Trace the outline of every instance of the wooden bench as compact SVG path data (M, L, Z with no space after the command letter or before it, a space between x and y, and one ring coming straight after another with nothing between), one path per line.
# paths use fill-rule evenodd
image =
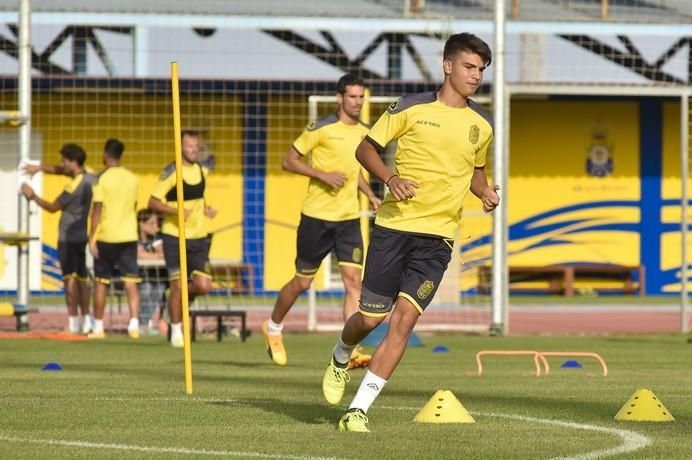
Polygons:
M246 294L254 294L254 265L250 263L245 263L241 261L233 259L210 259L211 273L215 284L225 291L229 297L232 292Z
M241 323L240 337L244 343L250 334L246 327L246 311L223 309L217 309L215 310L190 310L191 334L191 340L195 342L197 329L196 322L197 317L217 317L217 341L222 341L223 329L222 319L225 317L240 317Z
M580 279L616 280L623 282L623 287L619 289L609 289L599 288L598 291L616 291L631 294L638 292L641 296L645 295L645 270L642 265L634 266L608 265L588 264L584 265L559 265L537 266L509 266L509 283L540 281L545 281L549 283L546 290L549 294L570 297L575 295L575 280ZM478 274L479 280L479 293L484 294L490 294L492 284L492 271L490 266L480 266ZM635 272L638 278L636 288L634 277Z

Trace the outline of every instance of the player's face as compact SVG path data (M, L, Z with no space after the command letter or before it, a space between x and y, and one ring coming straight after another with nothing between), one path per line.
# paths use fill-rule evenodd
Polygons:
M485 69L485 63L480 55L470 52L460 51L451 59L444 61L443 66L445 74L453 90L462 96L467 97L472 96L478 89L483 79L483 72Z
M62 161L63 167L70 175L74 175L77 171L77 162L75 161L70 160L64 157L62 157Z
M193 163L197 161L199 156L200 146L200 141L199 137L195 136L190 136L186 135L182 137L182 155L188 162Z
M147 235L151 236L156 235L159 230L158 219L156 215L151 215L148 220L140 221L140 229Z
M359 119L364 100L364 87L359 85L353 85L349 86L346 86L345 91L343 95L337 93L337 102L339 105L342 112L352 119L355 120Z

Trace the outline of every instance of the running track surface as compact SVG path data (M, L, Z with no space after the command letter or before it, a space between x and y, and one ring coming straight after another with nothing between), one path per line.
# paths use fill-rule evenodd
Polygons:
M681 330L679 307L665 306L583 306L558 306L512 307L509 322L511 334L591 334L595 335L610 334L677 333ZM455 309L451 312L443 307L437 307L425 312L419 322L419 326L440 324L465 325L488 325L490 321L490 313L488 309ZM49 308L29 315L29 323L31 331L63 331L67 322L66 312L58 308ZM288 315L284 323L287 331L294 332L307 332L307 309L296 306ZM270 316L271 307L252 307L247 309L247 324L249 329L256 333L260 331L261 323ZM127 314L107 311L105 319L106 330L125 330L127 323ZM317 322L337 325L341 320L341 311L337 308L319 310ZM14 317L0 317L0 331L14 331L16 323ZM198 325L200 329L208 330L214 327L215 318L200 318ZM688 325L692 325L692 315L688 314Z

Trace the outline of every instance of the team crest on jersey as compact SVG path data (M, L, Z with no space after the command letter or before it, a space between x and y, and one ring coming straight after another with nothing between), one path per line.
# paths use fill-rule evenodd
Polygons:
M352 254L352 260L355 262L361 262L362 256L362 250L359 248L354 248Z
M417 291L417 294L418 298L423 299L427 298L433 290L434 289L434 285L433 281L429 280L425 280L420 286Z
M314 120L310 122L309 122L305 129L309 131L312 130L314 130L316 125L315 121Z
M470 127L469 134L469 141L471 144L475 144L478 142L480 134L480 128L476 125L475 124Z

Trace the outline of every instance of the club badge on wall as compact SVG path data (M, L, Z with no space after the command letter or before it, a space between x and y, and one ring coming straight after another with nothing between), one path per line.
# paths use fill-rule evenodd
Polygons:
M586 163L586 170L589 175L593 177L609 177L613 172L613 159L611 155L613 150L612 146L609 145L607 139L607 130L600 123L592 132L592 142L588 149L588 155Z

